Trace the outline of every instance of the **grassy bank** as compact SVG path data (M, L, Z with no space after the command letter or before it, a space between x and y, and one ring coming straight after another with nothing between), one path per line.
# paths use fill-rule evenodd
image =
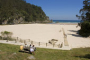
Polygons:
M41 48L37 48L37 52L36 50L35 55L33 55L34 56L36 60L90 60L90 48L83 48L73 49L69 51L61 50L46 49ZM32 56L32 55L32 54L20 52L18 52L19 50L19 46L17 45L1 44L0 42L0 60L30 60L26 57L31 56Z

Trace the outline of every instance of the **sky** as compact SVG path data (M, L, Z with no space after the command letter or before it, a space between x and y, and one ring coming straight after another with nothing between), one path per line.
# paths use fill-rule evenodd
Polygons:
M80 15L79 11L82 7L83 9L83 0L26 0L27 3L33 4L41 7L42 9L49 18L49 19L56 20L78 20L78 17L77 19L76 15Z

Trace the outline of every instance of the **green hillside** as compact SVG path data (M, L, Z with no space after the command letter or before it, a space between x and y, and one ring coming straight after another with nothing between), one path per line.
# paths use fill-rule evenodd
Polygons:
M25 3L27 2L24 0L0 0L0 24L15 24L24 23L37 22L48 22L49 20L49 16L48 18L44 12L41 7L33 5L29 3Z

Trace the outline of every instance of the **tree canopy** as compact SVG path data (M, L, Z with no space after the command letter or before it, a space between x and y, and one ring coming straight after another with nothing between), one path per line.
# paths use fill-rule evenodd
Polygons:
M86 37L90 36L90 0L84 0L83 2L83 6L84 5L82 9L80 9L80 12L81 16L76 15L80 20L81 18L81 23L79 24L81 28L79 32L79 34L85 37Z
M46 15L40 6L36 6L29 3L28 2L27 4L25 0L0 0L0 24L12 24L19 23L32 22L40 21L41 22L47 20L47 16Z

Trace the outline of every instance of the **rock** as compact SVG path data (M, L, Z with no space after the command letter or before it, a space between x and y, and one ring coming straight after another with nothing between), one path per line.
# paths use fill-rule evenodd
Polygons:
M17 52L12 53L15 55L16 53Z
M37 59L32 55L28 57L28 59L33 60Z

